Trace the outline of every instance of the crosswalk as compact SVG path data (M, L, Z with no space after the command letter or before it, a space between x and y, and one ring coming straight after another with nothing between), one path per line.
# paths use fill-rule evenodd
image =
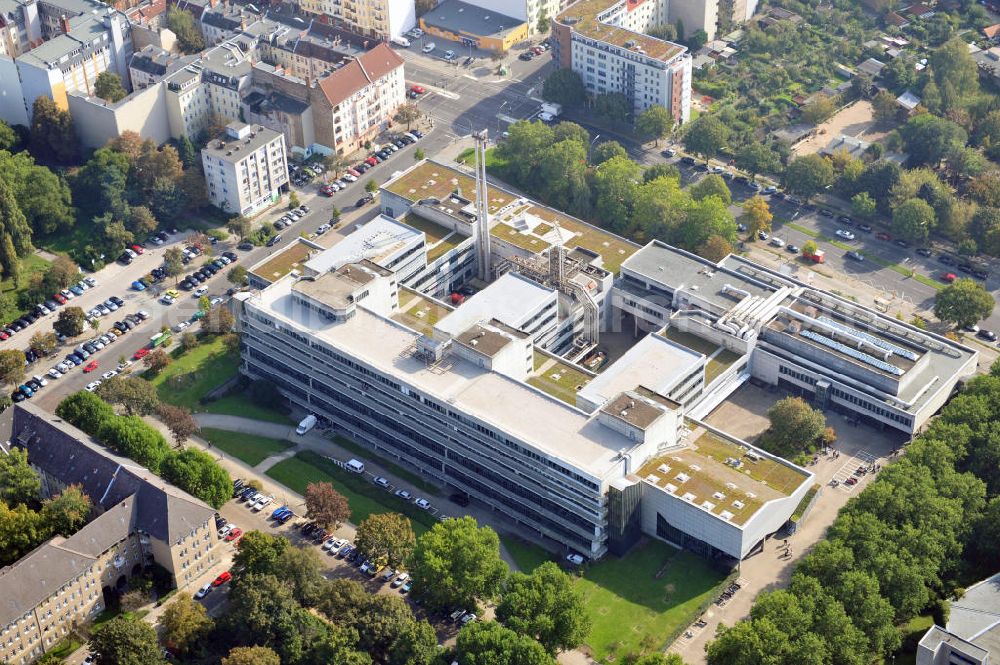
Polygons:
M848 480L853 477L859 479L861 478L855 474L859 468L871 469L877 458L863 449L850 458L837 470L832 479L837 482L837 488L850 494L858 484L848 484Z

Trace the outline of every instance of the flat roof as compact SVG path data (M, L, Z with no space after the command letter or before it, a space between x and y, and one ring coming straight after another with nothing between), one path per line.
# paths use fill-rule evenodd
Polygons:
M361 287L373 280L376 275L357 264L347 264L332 272L323 273L316 277L297 280L292 286L292 290L300 293L316 301L341 310L351 303L350 297Z
M393 320L404 325L413 330L427 336L432 336L434 327L453 310L444 304L404 287L399 290L399 311L392 316Z
M380 215L362 226L358 226L349 234L328 249L321 252L305 264L307 268L318 273L327 272L343 264L366 258L375 263L401 249L417 241L423 233L409 225L403 224L385 215Z
M456 342L485 356L492 357L512 342L514 337L519 337L523 338L523 334L518 335L516 330L505 325L494 319L487 325L477 323L455 337Z
M604 42L635 52L639 52L652 59L667 61L688 50L685 46L616 26L598 20L598 16L621 0L579 0L557 15L555 21L571 27L573 31L586 37ZM629 0L629 4L641 4L642 0Z
M257 294L245 294L246 301L261 307L283 321L313 335L318 339L441 402L455 405L457 409L516 437L542 454L598 480L613 477L621 471L620 450L634 448L636 443L578 410L508 377L483 369L452 354L447 368L431 366L409 352L419 340L420 334L374 314L359 305L354 317L344 322L329 322L303 315L301 308L293 306L290 290L292 281L286 278Z
M243 123L231 123L225 132L220 136L209 141L206 147L202 149L202 154L214 158L232 162L238 162L249 154L267 145L283 135L260 125L247 125ZM237 138L229 133L230 126L241 131L249 127L249 133L243 138Z
M690 433L684 446L666 451L643 464L635 475L641 479L680 498L686 498L694 505L699 506L716 516L737 525L743 525L767 502L789 496L813 477L811 473L741 441L729 438L700 424L689 421Z
M624 261L641 249L639 245L605 230L507 191L491 183L488 189L492 229L490 234L530 251L541 252L554 244L560 243L569 248L579 247L601 255L604 269L616 274ZM470 225L471 220L460 213L461 209L475 203L475 178L452 167L426 159L383 184L384 189L413 203L430 198L442 201L441 207L451 209L453 218ZM530 229L513 227L527 214L542 222ZM459 191L462 198L450 202L450 197ZM561 234L554 230L558 224Z
M694 372L704 361L704 356L658 335L646 335L617 360L609 365L579 392L579 397L595 404L603 404L625 391L633 391L642 386L658 394L667 395L678 381Z
M536 310L555 297L555 291L516 273L508 272L471 297L437 323L436 329L452 337L456 337L475 323L496 319L505 324L516 328L521 322L523 316Z
M422 15L421 19L425 24L451 32L486 37L503 37L523 24L523 20L458 0L446 0Z
M607 403L601 410L605 414L623 421L631 425L643 430L664 415L664 407L643 396L637 392L625 392Z
M533 362L533 374L526 379L527 383L550 395L575 407L577 393L594 377L578 365L544 353L535 348Z
M311 253L320 251L298 238L294 242L275 254L262 260L250 268L249 272L269 282L275 281L288 274L293 270L299 270L304 266Z

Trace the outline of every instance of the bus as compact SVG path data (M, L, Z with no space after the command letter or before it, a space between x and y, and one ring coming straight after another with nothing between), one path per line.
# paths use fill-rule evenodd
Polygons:
M160 332L152 336L150 340L150 348L154 349L161 346L165 346L169 344L171 339L171 332Z

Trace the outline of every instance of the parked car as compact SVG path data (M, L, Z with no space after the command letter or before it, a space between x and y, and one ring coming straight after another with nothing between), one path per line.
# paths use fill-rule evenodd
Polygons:
M225 571L218 576L213 582L212 585L216 587L220 586L232 580L232 576L229 571Z

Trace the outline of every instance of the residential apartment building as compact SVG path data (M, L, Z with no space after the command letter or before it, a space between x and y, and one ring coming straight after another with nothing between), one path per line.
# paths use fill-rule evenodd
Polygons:
M78 485L91 499L98 516L71 536L51 539L0 572L0 660L11 665L24 665L35 660L104 609L109 595L125 586L126 580L154 563L168 570L178 588L183 588L215 564L218 540L211 507L167 484L132 461L112 455L80 431L34 405L26 404L13 407L5 420L6 446L26 449L30 465L41 477L43 494L50 497L70 485Z
M223 136L211 141L202 151L202 160L208 198L212 204L227 212L250 216L277 201L283 188L288 184L288 169L283 135L263 127L234 122L228 125Z
M50 2L15 4L0 9L9 25L1 32L4 54L0 56L0 119L12 124L29 125L35 99L40 96L51 97L59 108L68 109L67 95L76 92L91 94L98 75L106 71L117 73L128 87L128 65L133 49L128 20L123 13L97 0L54 0Z
M313 108L316 142L338 153L348 154L361 147L387 128L396 111L405 101L405 78L402 58L387 45L383 43L345 64L321 80L311 98Z
M365 36L385 40L400 36L417 25L414 0L298 0L298 7L304 11L318 16L321 20Z
M639 113L653 105L660 105L667 109L678 123L687 122L690 116L692 61L686 47L649 36L642 31L667 21L670 15L666 5L654 0L620 0L611 3L607 0L580 0L558 15L552 22L553 56L560 67L574 69L581 77L590 96L614 93L621 93L631 102L635 113ZM697 29L685 21L687 30Z

